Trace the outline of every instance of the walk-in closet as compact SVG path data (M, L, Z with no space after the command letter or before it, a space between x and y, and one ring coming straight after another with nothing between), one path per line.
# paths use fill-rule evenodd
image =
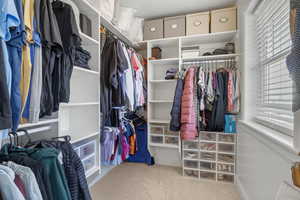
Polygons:
M0 11L0 200L220 200L300 200L300 0L294 0L163 0L1 0Z

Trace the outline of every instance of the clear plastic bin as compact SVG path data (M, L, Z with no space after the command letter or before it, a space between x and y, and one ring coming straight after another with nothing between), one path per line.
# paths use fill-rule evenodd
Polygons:
M193 168L198 169L199 167L198 161L194 161L186 160L184 162L184 167L189 168Z
M193 151L189 151L185 150L184 153L184 158L187 159L198 159L199 157L199 156L198 152Z
M184 172L184 176L185 176L198 179L199 177L199 171L195 170L191 170L185 169Z
M232 175L224 174L220 173L216 176L218 177L218 181L220 181L230 183L234 183L234 176Z
M214 170L212 171L216 170L216 163L209 162L205 162L201 161L200 164L200 169L205 170Z
M155 126L151 125L150 128L150 134L156 134L163 135L164 133L164 127L162 126Z
M214 180L215 182L216 178L216 174L212 172L200 171L200 178L203 179Z
M220 164L220 162L217 166L217 170L220 172L223 172L234 173L234 165L226 164Z
M169 128L167 127L165 127L165 133L166 135L179 136L179 132L169 130Z
M214 143L205 143L201 142L200 144L200 148L201 150L210 151L216 151L216 144Z
M218 144L218 148L220 152L233 153L235 152L234 147L234 145L232 144Z
M200 132L199 135L201 140L214 141L216 141L217 136L216 133L212 132Z
M216 153L201 152L200 154L200 158L201 160L216 161Z
M88 172L95 167L96 167L96 158L95 156L91 156L90 158L83 160L83 165L86 173L90 173Z
M94 141L91 142L80 147L80 158L83 159L89 156L90 155L95 153L96 146L96 142Z
M222 154L218 154L218 160L219 162L230 163L234 163L235 159L234 155Z
M183 141L183 148L185 149L189 149L198 150L199 146L198 141Z
M221 142L225 142L234 143L235 141L235 135L230 134L224 135L226 134L220 134L219 137L219 141Z
M162 144L163 142L163 137L161 136L151 136L151 142L153 143Z
M178 145L179 143L179 138L177 137L169 137L165 136L165 143L168 144Z

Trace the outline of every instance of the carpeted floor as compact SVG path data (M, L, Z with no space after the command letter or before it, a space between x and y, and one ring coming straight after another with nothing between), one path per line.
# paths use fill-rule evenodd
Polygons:
M181 170L182 169L162 166L149 166L142 164L125 163L117 167L104 177L96 184L93 186L92 191L93 200L240 200L237 190L235 185L218 183L207 181L194 180L181 176Z

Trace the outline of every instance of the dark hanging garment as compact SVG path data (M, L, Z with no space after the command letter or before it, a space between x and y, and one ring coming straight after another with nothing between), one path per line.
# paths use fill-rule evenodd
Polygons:
M89 190L87 182L85 175L84 167L83 166L81 160L77 154L74 150L70 142L66 141L40 141L35 144L36 146L46 148L46 147L50 148L54 148L61 152L62 152L63 160L63 166L64 170L67 180L72 199L73 200L91 200L91 196Z
M58 100L57 94L59 94L59 91L56 91L60 88L61 74L61 65L59 65L57 59L61 59L60 58L63 52L63 46L56 17L53 12L51 4L49 0L41 0L40 5L40 26L42 46L42 54L43 82L41 98L40 118L46 115L51 115L54 110L54 107ZM55 98L55 104L54 102Z
M118 84L119 84L118 80L117 57L117 45L116 40L110 37L108 37L103 48L103 50L101 56L101 62L100 85L101 97L100 95L101 101L101 111L103 115L103 124L106 126L111 126L111 122L110 117L113 104L112 99L112 90L118 88Z
M11 116L12 118L11 111L10 102L9 91L7 83L6 72L4 60L3 49L2 42L3 42L1 38L0 39L0 95L1 93L0 98L0 130L11 128Z
M180 131L181 123L181 101L183 93L184 82L183 79L178 79L177 82L174 99L172 108L171 113L170 130L173 131Z

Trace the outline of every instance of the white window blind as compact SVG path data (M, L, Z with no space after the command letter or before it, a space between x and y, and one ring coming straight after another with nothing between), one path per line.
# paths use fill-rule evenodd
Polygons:
M259 84L257 98L257 113L256 120L264 125L286 134L293 135L293 114L292 110L293 88L293 84L286 65L286 58L290 51L292 42L291 41L289 20L290 10L289 0L264 0L256 11L257 21L256 29L257 35L257 41L259 57L259 64L257 72L258 74L258 82Z

